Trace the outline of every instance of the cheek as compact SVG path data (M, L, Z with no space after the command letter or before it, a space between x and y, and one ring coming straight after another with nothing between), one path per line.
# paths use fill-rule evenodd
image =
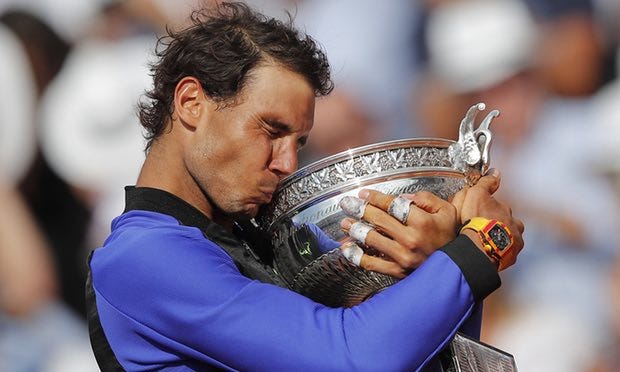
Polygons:
M258 173L267 168L272 156L272 143L270 139L262 135L247 137L242 141L229 142L226 146L220 146L218 150L213 154L212 159L206 166L212 167L211 173L217 171L221 176L226 177L232 182L238 182L245 179L250 185L253 180L259 177Z
M253 162L263 164L261 165L266 166L272 157L273 148L274 144L272 139L265 135L258 135L250 142L245 149L246 156Z
M219 189L222 182L232 176L226 172L229 167L228 160L231 156L227 151L230 146L218 142L207 136L198 136L185 147L185 159L187 170L205 192L207 187Z

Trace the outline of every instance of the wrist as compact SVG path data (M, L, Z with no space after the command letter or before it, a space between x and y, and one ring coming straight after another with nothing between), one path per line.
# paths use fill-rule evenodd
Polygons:
M499 260L489 255L480 236L476 231L469 229L464 229L459 233L468 237L480 251L482 251L489 260L491 262L495 265L496 268L499 268Z
M482 248L489 258L498 262L500 271L510 266L510 260L503 260L504 257L509 255L511 249L514 245L514 238L508 226L502 222L495 219L489 219L482 217L472 217L461 229L461 233L470 230L474 232L479 236L476 242L481 244Z

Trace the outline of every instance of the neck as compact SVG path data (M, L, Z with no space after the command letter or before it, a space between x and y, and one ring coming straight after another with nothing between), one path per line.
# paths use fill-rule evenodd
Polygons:
M212 205L188 171L184 164L183 155L179 148L160 140L153 142L142 167L136 185L138 187L148 187L160 189L173 194L187 202L199 210L213 221L219 223L228 229L232 229L232 223L224 224L217 221L217 216Z

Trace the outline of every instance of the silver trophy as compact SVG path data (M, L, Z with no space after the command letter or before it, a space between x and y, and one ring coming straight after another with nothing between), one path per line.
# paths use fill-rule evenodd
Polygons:
M338 204L344 196L356 196L362 188L378 190L384 193L397 195L427 190L447 200L466 185L472 185L489 169L489 152L492 136L489 127L493 119L500 114L496 109L488 113L476 129L474 123L478 112L485 110L485 104L479 103L469 109L460 124L458 141L432 138L420 138L383 142L352 149L324 158L299 170L282 181L270 204L263 207L256 218L257 224L272 237L275 266L289 288L318 302L333 307L352 307L398 281L393 277L359 268L344 257L340 249L334 249L350 240L340 229L340 221L346 217ZM515 371L514 360L511 356L512 364L505 362L506 354L458 334L441 359L445 371ZM483 361L488 368L478 369L462 368L473 361L476 347L484 357ZM488 357L494 352L498 355L495 359ZM469 350L465 354L458 350Z

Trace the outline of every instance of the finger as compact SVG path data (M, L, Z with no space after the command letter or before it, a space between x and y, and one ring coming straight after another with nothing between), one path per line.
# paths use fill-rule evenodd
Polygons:
M451 208L452 204L431 192L427 191L420 191L413 194L403 194L402 197L409 199L418 207L429 213L437 213L441 210Z
M362 199L356 197L350 196L345 196L340 200L339 205L345 214L350 217L357 219L362 219L364 216L366 208L367 208L368 202Z
M369 225L359 221L355 221L349 218L345 218L341 223L342 230L349 235L352 239L385 255L403 267L410 269L419 266L425 258L424 254L418 251L413 251L406 248L398 242L380 233Z
M358 245L353 242L347 242L340 247L340 250L344 257L356 266L360 266L362 256L364 255L364 251Z
M401 224L407 224L411 210L416 208L410 203L411 199L403 198L402 196L398 196L387 194L374 190L365 189L360 192L360 197L368 202L370 206L374 206L381 210L385 211L397 221ZM384 222L375 221L382 227L384 227L390 231L393 231L395 226L392 222L381 219ZM364 213L364 219L370 220L369 213ZM371 210L367 206L366 211ZM372 216L376 216L376 214L372 212ZM372 220L373 224L376 222Z
M491 169L485 176L481 177L478 181L472 188L482 188L489 192L490 194L494 194L500 186L501 177L499 171L495 169Z
M351 223L347 218L340 223L346 233L352 238L357 241L363 244L366 244L367 237L370 232L374 230L372 225L366 223L361 221L356 221Z
M378 226L385 231L393 231L399 227L395 222L401 225L406 223L410 212L410 203L408 199L402 198L389 194L385 194L376 190L364 189L359 194L361 199L368 203L362 217L373 224ZM385 214L386 212L390 218L386 218Z
M406 194L402 197L408 197L414 200L410 211L409 218L407 222L407 226L411 226L419 230L427 232L434 227L436 222L441 221L443 227L447 228L451 226L451 230L457 229L456 228L458 214L456 208L448 201L428 191L420 191L413 194ZM403 239L409 240L409 244L415 243L410 236L396 239L403 243Z
M466 196L467 195L468 187L465 187L454 195L451 200L452 205L455 207L457 215L457 220L456 218L457 223L461 223L463 222L461 218L461 211L463 207Z
M409 203L411 198L416 199L412 194L408 194L410 198L405 197L401 196L394 198L388 209L389 215L380 209L370 204L366 206L363 218L370 223L375 226L376 230L385 235L395 240L410 250L414 248L428 247L428 242L423 244L424 240L422 236L420 236L422 232L427 232L426 226L433 227L433 222L438 216L445 221L456 221L456 210L450 203L429 192L423 191L419 193L419 199L425 208L434 213L430 213L418 207L413 203ZM407 226L416 226L414 230L406 228ZM404 199L406 203L395 203ZM403 221L405 215L407 219Z
M378 257L366 254L362 254L361 261L359 266L367 270L376 272L384 274L400 279L404 278L410 270L404 268L400 266L395 262L391 261Z
M340 248L343 255L347 260L355 265L364 269L381 273L400 279L404 278L409 270L402 268L397 263L378 257L366 254L363 251L360 247L352 243L347 243Z
M366 246L367 246L388 257L402 268L409 270L414 269L421 265L426 257L421 250L411 250L406 248L397 241L385 236L375 230L368 232L366 239Z
M400 195L394 198L393 198L391 203L389 204L387 212L402 224L406 224L411 210L412 200L408 198L405 198Z
M387 216L385 211L374 206L365 200L351 196L345 196L340 200L339 205L345 214L349 217L356 219L363 219L374 225L378 225L385 228L388 225L395 225L394 218L390 218ZM407 203L407 213L408 215L409 204L411 203ZM392 198L393 201L400 200L397 198ZM393 206L392 202L389 206ZM390 212L389 215L393 215Z
M359 196L362 199L368 201L371 205L375 206L380 209L387 211L391 202L395 197L395 195L385 194L381 192L374 190L368 189L364 189L360 191Z
M371 204L368 204L365 209L363 219L374 226L379 231L391 237L394 237L394 233L404 229L404 225L394 217L387 213L383 210L376 207ZM414 206L409 207L414 209Z

